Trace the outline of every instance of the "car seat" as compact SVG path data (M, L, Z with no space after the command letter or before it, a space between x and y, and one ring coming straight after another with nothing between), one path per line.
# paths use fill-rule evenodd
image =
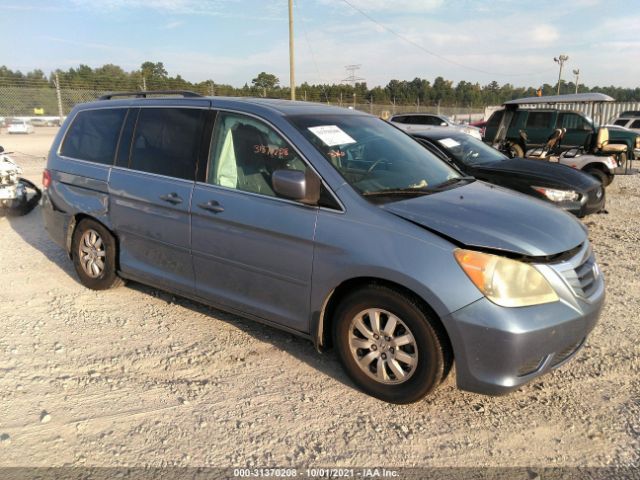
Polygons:
M239 124L233 128L233 142L237 167L237 175L238 189L257 193L261 193L273 196L274 194L271 184L271 176L266 167L269 162L267 160L268 153L262 153L261 147L268 147L266 135L253 125L245 124Z
M623 144L613 144L609 143L609 130L605 127L601 127L598 132L596 140L596 153L611 154L618 155L627 151L627 145Z

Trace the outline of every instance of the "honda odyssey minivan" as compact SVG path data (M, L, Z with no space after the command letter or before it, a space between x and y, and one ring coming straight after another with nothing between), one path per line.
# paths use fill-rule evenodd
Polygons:
M604 300L604 283L582 224L568 214L541 201L464 176L390 123L360 112L317 104L266 99L203 97L187 92L161 98L138 92L134 94L115 94L74 107L53 143L43 175L44 222L52 238L66 250L83 285L97 290L115 287L124 279L140 282L292 332L313 341L319 350L334 347L349 377L364 391L387 402L406 403L421 399L441 383L455 362L457 385L462 389L485 394L504 394L568 361L582 346L596 322Z

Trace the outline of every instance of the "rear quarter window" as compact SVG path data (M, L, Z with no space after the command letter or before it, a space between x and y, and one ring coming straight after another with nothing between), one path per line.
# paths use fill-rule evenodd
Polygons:
M492 114L487 122L487 127L498 127L499 124L503 116L504 112L503 110L498 110L500 111L497 111Z
M59 154L63 156L109 165L113 164L117 143L124 118L126 113L126 109L101 109L81 111L77 114L67 132Z

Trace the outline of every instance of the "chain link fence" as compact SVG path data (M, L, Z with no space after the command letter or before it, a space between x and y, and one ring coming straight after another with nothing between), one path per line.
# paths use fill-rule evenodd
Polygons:
M5 118L17 117L22 118L34 118L38 117L49 118L59 118L61 109L63 118L76 104L93 101L111 90L104 89L66 88L60 87L60 103L56 88L51 86L35 87L5 86L0 85L0 117ZM448 116L458 121L469 122L482 119L485 111L484 107L467 107L414 104L405 105L393 103L379 103L367 101L356 97L347 101L339 95L333 95L317 94L312 96L298 90L298 100L321 103L348 108L352 108L379 116L410 112L437 113ZM211 88L204 87L192 89L203 95L211 95ZM268 97L283 98L283 90L267 92ZM248 96L254 93L247 91ZM286 93L288 99L288 89Z

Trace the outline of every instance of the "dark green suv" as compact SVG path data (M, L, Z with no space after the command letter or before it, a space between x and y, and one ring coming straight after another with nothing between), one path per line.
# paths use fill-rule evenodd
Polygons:
M640 147L640 136L636 132L614 129L603 129L589 117L581 112L551 108L538 108L526 106L520 106L519 101L505 102L505 108L494 112L487 123L483 140L488 143L505 145L515 156L522 157L528 149L542 147L557 129L564 130L558 150L564 151L580 147L589 153L617 156L619 163L623 163L627 159L637 159Z

